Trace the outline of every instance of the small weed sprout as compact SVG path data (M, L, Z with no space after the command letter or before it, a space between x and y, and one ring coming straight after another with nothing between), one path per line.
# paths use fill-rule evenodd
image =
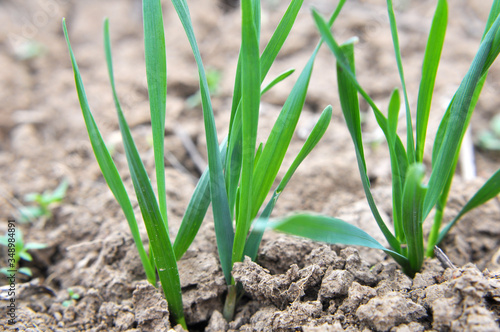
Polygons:
M62 304L63 307L68 307L73 304L74 304L80 299L80 295L74 292L72 288L68 288L67 290L68 294L68 299L63 301Z
M9 276L14 272L11 271L16 271L27 276L31 277L32 275L31 269L27 267L20 267L20 261L22 260L30 262L32 261L32 255L27 251L32 250L37 250L46 248L48 246L46 244L38 243L24 243L23 235L21 229L16 229L12 236L8 234L4 236L0 236L0 244L6 247L7 253L7 266L0 268L0 273ZM14 247L9 246L9 243L14 243Z
M52 216L52 209L59 203L64 199L68 186L68 182L64 179L59 186L53 191L46 191L41 194L37 193L31 193L26 195L24 199L27 202L31 202L36 203L36 206L26 206L21 208L20 211L21 217L20 222L32 222L37 219L42 218L50 219Z
M399 91L395 88L390 99L387 116L383 114L359 83L355 73L354 50L354 38L342 45L338 44L324 19L314 10L313 15L320 33L337 60L337 74L339 93L343 114L354 144L359 170L365 193L374 218L392 249L387 249L365 232L339 219L311 214L299 214L271 224L274 229L324 242L366 246L384 250L394 258L411 277L421 269L425 254L432 258L435 246L439 244L450 229L464 214L498 195L500 191L500 170L494 173L446 226L441 228L443 215L454 174L462 141L490 67L500 52L500 1L494 0L479 49L467 73L449 105L440 123L433 146L431 171L428 182L424 183L426 172L423 159L427 128L436 75L444 40L448 16L448 3L444 0L438 1L429 36L422 67L422 77L418 96L416 116L416 131L414 132L405 82L395 16L392 1L387 0L388 13L406 112L407 131L405 148L397 132L398 119L401 101ZM379 213L371 192L364 155L361 131L358 94L364 98L373 110L377 123L383 132L389 148L392 174L393 223L394 233L389 229ZM423 223L434 207L435 217L427 242L427 248L424 247Z

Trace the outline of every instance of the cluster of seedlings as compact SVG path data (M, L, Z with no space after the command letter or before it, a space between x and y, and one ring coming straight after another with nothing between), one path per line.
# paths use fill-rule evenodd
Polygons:
M330 311L334 320L335 313L356 311L359 322L375 329L386 330L387 326L370 316L376 310L368 306L368 300L381 291L397 307L405 307L409 313L386 321L408 324L425 316L425 308L434 304L419 302L418 296L412 301L393 290L378 290L385 271L369 269L362 265L357 254L347 249L338 256L333 252L329 265L313 264L303 270L293 266L286 274L274 276L255 263L264 231L268 228L326 243L364 246L384 250L400 265L407 278L419 276L425 257L433 257L435 248L464 214L497 196L500 191L500 170L493 174L449 223L442 227L442 221L458 158L460 147L489 70L500 51L500 1L494 0L477 53L441 120L433 145L431 170L427 171L423 162L428 122L436 77L448 20L447 0L438 0L424 56L415 119L411 115L393 3L387 0L387 9L401 86L391 94L387 112L381 110L358 81L355 68L355 37L339 45L335 37L334 23L347 0L340 0L335 11L326 19L314 9L312 15L320 35L317 45L295 83L265 142L257 141L261 96L292 74L291 69L263 84L303 5L303 0L292 0L269 41L261 54L261 0L241 0L241 45L235 78L228 132L223 134L216 130L211 94L216 93L217 75L205 69L194 32L187 0L172 0L193 52L199 76L199 92L191 98L192 105L202 105L207 148L208 166L201 176L185 212L179 231L175 239L170 238L167 212L164 141L166 113L167 81L165 36L161 0L142 0L146 69L151 117L156 185L152 185L123 113L115 85L108 19L104 23L104 45L110 82L131 177L149 240L149 253L141 238L131 199L91 112L76 59L71 47L65 21L63 27L72 62L80 105L94 153L106 181L126 217L148 281L154 286L160 281L173 320L187 330L183 305L178 263L192 243L211 204L220 263L227 288L223 317L228 322L233 320L236 306L244 291L279 308L305 295L305 290L312 289L316 297L307 302L311 310ZM295 214L274 220L269 219L277 201L298 167L318 143L327 129L332 117L332 106L327 106L277 186L277 176L289 147L304 105L316 56L324 44L332 53L332 66L336 66L340 105L352 139L365 195L375 220L390 246L386 248L364 231L338 218L307 213ZM392 232L387 220L383 220L371 192L362 139L359 95L370 106L389 148L392 177ZM30 219L42 216L50 217L49 205L63 198L68 184L63 183L55 192L31 196L38 206L22 212ZM286 323L275 322L279 314L263 312L261 320L278 329L286 329ZM402 139L398 133L398 121L402 104L406 115L406 135ZM424 241L423 223L434 208L435 216L429 237ZM26 244L17 259L30 259L25 250L41 247ZM66 306L79 299L79 295L70 290ZM328 283L329 279L345 283Z

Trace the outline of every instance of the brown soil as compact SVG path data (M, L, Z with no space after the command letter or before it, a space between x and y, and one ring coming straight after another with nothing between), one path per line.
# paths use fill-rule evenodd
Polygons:
M27 331L160 331L171 328L167 305L161 292L147 283L125 219L103 179L92 153L76 96L74 80L60 22L65 15L92 109L105 139L115 147L115 160L125 179L127 187L131 187L108 82L102 46L101 25L103 17L110 16L117 85L127 117L148 170L154 167L153 155L149 144L150 128L141 33L140 1L0 0L0 76L0 188L1 234L7 230L7 218L18 218L25 194L53 189L65 178L71 184L65 199L49 220L20 225L27 242L45 242L48 248L32 252L33 280L18 280L18 324L7 326L7 301L0 304L0 328ZM383 252L361 248L342 248L266 233L259 255L260 265L247 261L235 266L235 278L242 282L247 295L241 300L234 322L226 323L220 313L226 289L218 262L211 216L207 217L194 244L179 263L187 319L191 330L322 331L500 331L500 204L498 197L465 217L442 243L443 250L458 268L445 270L437 260L426 260L423 271L410 280ZM319 112L328 104L334 105L334 120L323 141L299 169L276 206L276 217L298 209L328 214L354 223L383 241L367 206L356 169L352 144L343 122L337 95L334 60L325 48L318 57L303 115L291 147L291 157L298 151ZM171 4L164 1L169 77L166 141L168 166L167 189L170 230L174 237L199 173L193 157L185 151L180 133L185 133L205 157L204 133L200 108L189 108L184 100L197 91L197 76L191 52ZM357 34L357 72L368 93L382 105L386 105L392 89L399 84L383 0L349 0L334 28L340 41ZM239 11L230 5L235 1L191 0L191 11L205 65L222 73L220 88L213 102L221 136L227 131L231 93L239 43ZM448 33L437 80L429 131L432 136L445 107L472 60L492 1L459 0L451 2ZM415 110L422 57L435 1L402 1L397 2L401 44L410 99ZM270 77L292 67L301 70L318 39L309 9L313 4L326 15L334 11L335 1L307 1ZM390 166L386 149L368 111L364 132L375 141L365 150L374 193L387 220L391 212L390 187ZM467 182L458 171L447 211L447 221L499 166L500 155L485 151L476 151L477 179ZM488 127L488 122L498 111L498 65L494 65L471 123L473 138ZM263 98L260 122L262 137L269 131L298 74L281 84ZM288 2L268 1L263 3L262 40L268 40ZM64 306L69 287L81 298ZM28 47L38 47L38 54L29 58ZM432 137L426 150L430 156Z

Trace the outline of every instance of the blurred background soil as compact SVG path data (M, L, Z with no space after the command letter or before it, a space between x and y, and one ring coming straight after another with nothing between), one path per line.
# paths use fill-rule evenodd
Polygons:
M127 224L104 180L93 155L77 99L71 65L61 26L61 17L66 17L70 37L81 72L91 107L102 134L109 146L128 189L132 190L105 65L102 32L103 17L109 17L117 88L126 115L147 169L154 169L144 63L140 0L2 0L0 7L0 233L7 231L7 218L19 218L19 208L28 204L23 197L29 193L55 189L64 178L69 182L68 194L49 220L21 225L26 241L46 243L48 248L33 252L34 260L28 265L43 286L55 292L55 297L40 295L33 300L24 299L24 322L36 321L50 329L109 329L124 330L136 326L145 330L165 327L168 321L161 311L156 322L138 319L138 303L148 290ZM322 110L330 103L333 107L333 121L322 141L301 166L278 202L274 215L279 216L298 210L307 210L339 217L362 227L375 237L382 239L364 197L351 141L343 120L337 95L335 60L324 46L317 58L305 107L284 166L290 165ZM190 48L171 3L163 0L167 47L168 90L166 134L167 188L170 231L175 236L185 208L206 160L204 130L200 105L196 103L197 74ZM384 0L349 0L332 29L340 42L357 35L356 67L360 83L384 110L393 89L400 86ZM213 103L220 141L226 134L229 121L232 89L240 42L239 29L240 13L235 0L190 0L189 4L196 34L205 66L217 81ZM475 55L492 1L457 0L450 3L449 24L433 100L425 162L430 165L433 137L443 113ZM206 325L215 307L220 309L225 290L218 263L210 212L193 246L179 264L191 323L200 330ZM337 1L307 0L266 82L288 69L295 68L297 72L262 98L259 137L265 140L293 85L319 39L310 12L313 6L326 16L334 11ZM444 250L458 267L471 261L481 269L500 270L500 202L497 198L464 218L445 240ZM436 1L395 0L405 73L412 112L415 112L422 59ZM366 103L362 103L367 163L375 197L388 221L391 213L390 166L385 142ZM458 169L445 219L449 220L500 165L500 153L477 148L475 143L476 179L465 179L463 166ZM499 110L500 66L494 64L471 122L472 141L476 143ZM267 42L288 5L288 1L262 0L262 47ZM67 289L76 287L86 296L80 311L56 305L67 297ZM359 248L360 256L371 265L387 259L384 254ZM118 317L128 323L127 312L136 314L132 325L116 324ZM264 244L275 241L276 235L267 233ZM399 130L405 132L405 122L402 117ZM194 143L194 149L186 149L186 141ZM195 277L191 275L193 270L201 270ZM299 256L292 262L301 265Z

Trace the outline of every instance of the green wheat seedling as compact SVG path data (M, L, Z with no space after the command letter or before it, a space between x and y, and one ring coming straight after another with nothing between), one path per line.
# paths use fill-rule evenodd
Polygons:
M124 117L115 87L109 33L109 22L105 19L104 30L105 50L109 76L130 172L137 198L148 235L150 247L150 255L147 254L143 244L131 202L120 175L99 131L90 109L79 70L69 40L65 20L63 20L63 27L71 58L79 100L88 133L98 164L109 187L124 212L148 280L151 284L156 285L156 272L157 272L173 318L187 330L184 315L179 275L174 250L169 237L166 201L164 153L165 108L167 87L166 82L166 60L164 28L160 1L144 0L143 5L145 48L146 68L152 127L154 156L157 184L157 196L154 191L131 134L130 129ZM188 208L186 215L197 212ZM182 238L178 241L186 243L187 239Z
M169 238L166 208L164 156L165 103L166 99L166 58L161 5L159 0L144 0L143 5L146 67L150 105L158 193L155 195L147 173L142 163L120 105L114 83L108 20L104 27L106 55L112 90L130 171L136 194L149 237L151 252L149 258L140 237L130 200L119 174L94 120L88 104L80 74L69 40L65 23L63 27L71 57L80 104L92 146L105 179L125 214L148 279L151 283L156 284L155 268L158 273L172 314L175 320L186 328L183 312L179 275L176 263L188 249L197 233L211 202L215 226L217 244L223 273L229 288L224 313L228 320L232 319L239 292L231 275L233 264L242 260L245 254L255 259L262 236L262 230L250 231L252 221L258 214L275 180L295 130L304 102L315 58L320 45L316 49L303 70L282 109L267 141L257 147L256 139L261 95L292 74L293 69L278 76L266 86L261 88L262 83L286 39L302 6L303 0L292 0L264 51L259 56L260 32L260 0L243 0L241 4L242 26L242 41L235 82L228 137L219 144L211 102L209 84L195 37L188 7L186 1L178 0L172 1L191 45L200 80L200 93L207 145L208 166L201 177L186 210L177 236L172 246ZM329 125L332 109L328 106L321 115L316 125L260 215L261 219L269 217L279 196L297 168L318 142ZM331 25L345 0L330 20Z
M215 128L207 78L194 34L186 1L172 1L180 18L193 51L200 79L200 92L204 119L208 156L208 170L202 175L199 185L208 187L212 206L217 244L221 265L228 287L228 292L224 308L224 317L228 320L232 319L238 296L240 292L231 275L233 264L242 261L245 254L255 260L263 234L261 229L252 229L252 222L256 217L265 220L269 217L281 193L300 164L318 142L329 125L332 110L330 106L324 110L304 145L269 200L264 209L260 211L274 183L290 143L303 107L314 62L321 43L317 46L295 84L280 113L266 142L257 144L260 97L276 84L289 76L293 71L287 71L273 80L263 88L262 83L289 33L304 0L292 0L264 51L259 56L261 7L260 0L242 0L241 5L242 35L240 52L235 79L228 136L220 148ZM187 223L181 226L179 234L199 229ZM345 1L343 0L339 4L329 23L333 23ZM179 257L185 250L185 245L183 250L175 253Z
M464 214L494 197L500 192L500 170L493 174L447 225L441 229L442 219L458 158L461 143L490 67L500 51L500 1L494 1L479 49L467 73L449 105L442 119L433 145L431 169L427 183L423 183L427 171L423 163L424 146L433 91L447 24L448 9L446 0L439 0L433 20L424 57L416 114L416 131L414 132L404 76L395 17L392 1L387 0L388 11L394 47L404 98L407 126L406 149L397 133L400 104L400 94L396 88L391 95L387 118L380 110L358 82L355 72L353 39L341 46L337 43L326 22L317 12L313 12L314 19L323 38L336 58L339 93L343 114L354 144L360 174L365 193L374 218L392 249L387 249L365 232L339 219L319 215L301 214L290 217L272 224L275 229L325 242L365 246L384 250L394 258L411 277L420 270L425 255L432 257L435 246L439 244L450 229ZM379 213L371 192L364 155L360 119L359 93L373 110L377 122L384 134L389 147L392 173L392 189L394 233L390 231ZM427 240L427 250L424 246L423 223L433 207L437 208L431 232Z
M28 251L33 250L45 249L48 245L41 243L24 243L23 234L21 230L17 229L14 233L8 233L4 236L0 236L0 244L7 248L7 267L0 268L0 273L1 273L9 277L12 275L12 271L14 270L31 278L32 274L30 267L19 267L21 260L31 262L33 258Z

